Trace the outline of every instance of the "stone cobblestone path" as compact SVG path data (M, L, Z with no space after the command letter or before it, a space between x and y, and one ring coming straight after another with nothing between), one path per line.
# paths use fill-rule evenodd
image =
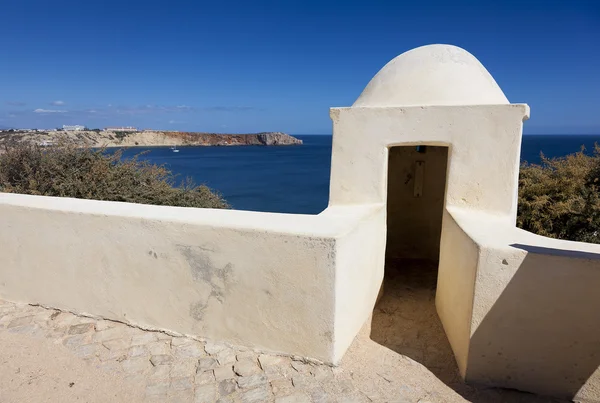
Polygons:
M312 363L300 358L263 354L245 348L169 335L162 332L142 330L122 323L86 317L43 307L0 301L0 332L16 333L22 337L48 339L64 346L72 352L74 359L83 360L89 365L120 376L127 382L144 388L145 402L275 402L279 403L372 402L462 402L466 399L442 382L422 365L375 343L363 335L358 338L338 368ZM511 391L469 389L468 393L478 402L547 402L551 400Z

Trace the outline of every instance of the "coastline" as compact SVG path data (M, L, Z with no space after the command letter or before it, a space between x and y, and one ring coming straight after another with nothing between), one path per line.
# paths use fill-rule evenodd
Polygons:
M50 146L66 142L82 147L101 148L148 147L222 146L226 147L233 146L283 146L302 145L302 140L281 132L267 132L251 134L226 134L195 132L182 132L152 131L148 130L127 132L121 131L80 130L76 131L36 131L32 130L24 131L8 130L10 131L0 131L0 144L21 143L36 144L42 146Z

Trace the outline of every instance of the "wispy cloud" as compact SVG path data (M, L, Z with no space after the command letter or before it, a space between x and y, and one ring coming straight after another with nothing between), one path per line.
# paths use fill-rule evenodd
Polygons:
M69 111L63 110L58 110L42 109L38 108L33 111L35 113L43 114L58 113L66 113Z
M15 101L7 101L6 104L12 106L25 106L26 104L25 102Z
M211 106L209 107L200 108L200 109L205 111L220 112L236 112L255 111L260 110L262 109L256 107L250 106Z
M60 100L55 100L57 101L53 101L49 104L55 106L60 106L65 105L65 102Z
M131 106L122 106L114 108L114 112L121 114L135 115L169 113L184 113L188 112L192 113L211 112L218 112L233 113L237 112L260 111L264 109L251 106L213 106L197 107L185 105L168 106L162 105L144 105L139 107Z

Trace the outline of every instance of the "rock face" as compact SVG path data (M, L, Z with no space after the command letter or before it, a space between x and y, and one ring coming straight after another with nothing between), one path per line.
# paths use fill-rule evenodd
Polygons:
M42 132L24 131L0 132L0 144L7 143L12 141L33 143L43 145L54 145L63 139L83 145L93 147L123 147L146 146L245 146L249 145L264 146L276 146L301 145L303 141L282 132L268 132L253 134L223 134L211 133L154 131L147 130L132 132L94 131L58 131Z

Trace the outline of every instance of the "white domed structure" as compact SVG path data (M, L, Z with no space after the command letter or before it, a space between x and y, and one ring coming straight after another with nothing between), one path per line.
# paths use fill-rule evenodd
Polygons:
M399 55L383 67L368 84L360 96L352 106L357 107L380 107L399 106L508 104L508 100L494 79L481 63L470 53L456 46L435 44L419 47Z

